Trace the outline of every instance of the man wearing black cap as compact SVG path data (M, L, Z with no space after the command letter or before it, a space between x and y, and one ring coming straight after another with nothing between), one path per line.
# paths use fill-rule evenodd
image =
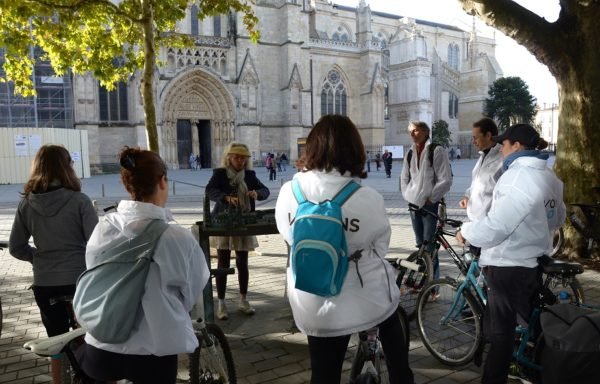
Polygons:
M515 328L518 322L524 326L531 313L531 298L536 289L537 258L551 250L552 238L551 233L564 222L566 209L563 200L563 184L547 166L547 154L539 151L548 145L529 124L517 124L508 128L504 134L492 137L495 142L502 145L503 165L504 172L494 188L491 208L486 216L479 220L464 224L456 236L458 241L464 244L465 240L482 249L480 263L485 273L487 288L487 303L484 316L484 332L491 345L484 368L482 383L486 384L505 383L507 379L514 345Z

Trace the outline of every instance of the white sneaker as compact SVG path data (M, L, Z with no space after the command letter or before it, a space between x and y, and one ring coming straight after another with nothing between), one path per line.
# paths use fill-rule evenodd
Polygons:
M246 315L252 315L255 313L255 309L254 308L250 306L249 302L246 300L240 300L238 308L238 310L242 313Z
M226 307L224 303L218 302L217 311L217 318L220 320L227 320L228 318L227 308Z

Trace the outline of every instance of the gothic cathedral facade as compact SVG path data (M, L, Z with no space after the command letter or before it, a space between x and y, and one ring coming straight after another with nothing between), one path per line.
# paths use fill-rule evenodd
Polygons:
M471 123L482 117L483 104L489 87L502 73L495 57L495 41L455 27L371 10L365 0L359 0L356 8L336 5L324 0L257 0L255 6L261 37L257 44L251 43L238 15L234 13L198 20L194 6L189 9L186 18L178 23L178 32L192 35L196 45L185 49L163 48L160 54L161 65L157 70L155 91L160 153L171 168L187 168L190 153L200 154L202 167L217 167L223 150L230 141L245 142L251 150L255 161L260 161L266 152L285 152L292 161L298 157L299 144L322 114L335 113L349 116L359 128L366 147L377 151L383 145L405 145L411 143L406 129L410 120L422 120L430 124L441 119L449 124L454 144L469 144ZM75 76L73 81L74 123L77 128L88 130L91 169L101 173L104 164L114 163L116 154L123 144L145 146L144 117L137 75L108 93L91 76Z

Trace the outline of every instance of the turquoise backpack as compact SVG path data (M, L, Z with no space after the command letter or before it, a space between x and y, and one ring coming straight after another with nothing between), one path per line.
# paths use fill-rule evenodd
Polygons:
M317 204L307 200L304 195L297 180L293 180L292 189L299 206L293 221L292 230L291 266L295 282L295 288L306 292L325 297L338 295L341 290L347 272L349 260L341 207L361 186L354 181L350 181L337 193L333 199L323 201Z

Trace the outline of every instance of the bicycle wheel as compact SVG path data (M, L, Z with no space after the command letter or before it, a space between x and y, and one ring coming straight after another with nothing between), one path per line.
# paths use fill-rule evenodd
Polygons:
M350 384L383 384L382 378L387 380L387 374L382 375L381 368L381 362L385 362L384 356L381 352L381 346L379 346L379 351L374 356L368 351L368 347L364 341L359 341L356 354L352 364L350 376Z
M189 359L190 384L211 384L215 383L224 384L236 384L236 376L234 363L230 347L222 330L215 324L206 324L206 327L198 337L200 345L193 354L190 355Z
M433 356L443 363L450 366L460 366L471 361L483 341L481 314L480 306L468 291L464 291L454 304L458 284L455 280L447 279L438 279L429 283L420 293L417 305L417 327L421 336L423 343Z
M60 379L61 384L70 384L74 383L74 372L72 367L66 355L63 355L61 369L61 381Z
M415 319L417 298L421 289L433 278L433 268L430 254L422 248L410 254L407 261L417 264L418 271L399 266L396 282L400 290L400 304L405 311L409 321Z
M402 333L403 333L407 351L409 350L410 340L410 327L408 319L405 311L400 305L397 310L397 311L402 329Z
M564 232L562 227L561 227L556 230L555 231L553 235L553 247L549 255L551 257L555 256L559 252L563 245L564 241Z

